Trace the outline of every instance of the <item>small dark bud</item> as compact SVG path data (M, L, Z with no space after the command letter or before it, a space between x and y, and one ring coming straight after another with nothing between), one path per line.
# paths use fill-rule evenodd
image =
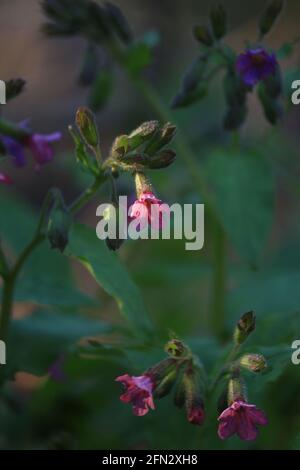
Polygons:
M115 31L119 37L125 44L129 44L133 39L133 35L131 29L127 20L120 8L109 2L105 2L105 8L107 12L108 16Z
M201 43L207 46L212 46L214 41L210 31L208 27L204 25L196 25L193 30L193 34L196 40Z
M277 18L281 12L284 4L284 0L272 0L267 7L263 13L259 22L259 29L262 36L263 36L269 32L272 28Z
M8 101L16 97L23 92L24 88L26 84L25 80L21 79L12 79L6 82L6 100Z
M87 48L81 68L78 80L81 86L88 86L92 85L95 80L97 76L98 62L98 58L96 48L93 44L89 44Z
M283 108L279 100L272 98L269 94L265 84L261 83L258 89L258 93L259 99L263 108L265 116L271 125L275 125L282 116L283 114Z
M47 231L47 235L50 242L51 248L60 250L62 252L64 251L68 243L69 239L69 232L71 223L71 219L67 211L64 207L60 206L52 210L50 218Z
M227 17L226 12L223 6L224 5L218 4L211 9L210 16L211 24L214 35L216 39L220 39L225 36L227 28Z
M167 167L171 165L174 161L176 157L176 153L172 150L168 149L165 149L160 152L150 159L148 163L148 168L151 169L162 169Z
M247 338L250 334L251 332L255 330L256 320L256 319L255 315L253 311L250 311L242 315L236 326L234 333L234 340L237 345L241 345Z

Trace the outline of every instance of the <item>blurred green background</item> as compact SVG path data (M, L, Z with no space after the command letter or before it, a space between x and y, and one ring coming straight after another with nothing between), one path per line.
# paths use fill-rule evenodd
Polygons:
M16 449L30 448L113 449L300 449L300 367L291 364L291 342L300 337L300 306L299 179L300 175L299 144L300 107L290 106L281 124L273 129L266 122L256 97L251 95L248 120L241 133L245 157L235 162L226 156L228 167L218 156L229 140L220 126L224 104L217 79L206 98L192 107L174 112L174 118L193 146L199 167L217 196L220 217L224 222L229 241L226 290L226 329L228 338L240 314L253 309L257 316L257 329L246 346L247 350L265 353L270 368L259 377L249 377L249 400L265 410L270 424L261 430L256 443L241 442L236 437L222 443L217 436L217 409L208 410L209 418L203 428L189 425L184 412L175 408L169 396L158 402L156 411L142 418L133 417L130 407L119 402L120 386L114 382L115 377L127 372L137 374L164 357L163 346L170 330L184 338L210 371L227 350L227 346L214 338L210 318L211 307L212 253L209 220L206 226L205 248L198 252L187 252L182 241L129 241L121 248L119 255L141 292L148 312L156 327L156 339L123 345L122 330L125 325L114 301L79 263L50 250L46 244L33 255L26 265L17 289L13 323L10 330L6 370L9 380L1 393L0 412L0 447ZM8 251L13 256L25 245L33 231L37 211L48 189L53 186L60 187L69 202L90 182L76 167L67 126L73 122L76 109L87 102L87 91L76 84L86 44L80 39L47 39L40 31L43 18L38 0L2 0L0 6L2 45L0 60L1 80L21 76L27 81L26 92L2 109L2 115L16 122L29 118L36 132L62 131L64 135L53 161L37 175L29 164L25 169L13 169L9 161L4 164L16 182L13 188L0 188L0 228ZM138 36L148 30L157 30L161 37L153 63L145 73L168 104L177 91L184 71L197 54L198 46L191 34L192 26L204 20L212 3L208 1L150 1L126 0L114 2L124 11ZM121 70L116 67L113 98L97 116L103 150L108 151L114 136L129 132L145 120L157 118ZM179 153L175 165L153 176L154 185L161 199L168 202L201 202ZM237 51L243 50L245 38L255 38L258 18L262 8L262 1L243 2L226 0L224 4L230 17L230 31L227 41ZM300 2L290 0L280 21L268 39L268 45L275 48L297 36L300 16ZM98 197L80 212L77 220L95 228L97 221L95 211L99 203L107 200L108 190L105 186ZM292 57L282 61L287 95L293 78L300 78L299 48ZM66 378L62 383L44 379L49 367L63 353L65 360L64 367ZM94 261L100 265L106 255L95 245ZM124 178L122 187L127 194L133 190L132 180ZM79 340L88 336L97 337L97 345L92 346ZM249 164L248 156L250 146L255 155ZM116 282L126 284L121 271Z

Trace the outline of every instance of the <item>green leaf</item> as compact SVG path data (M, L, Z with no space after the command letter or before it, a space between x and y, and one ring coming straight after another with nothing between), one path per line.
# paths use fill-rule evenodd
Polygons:
M153 50L159 42L159 35L154 31L146 34L137 42L130 46L128 50L127 55L125 59L125 65L129 73L133 74L133 75L138 73L151 64L153 57Z
M89 105L93 111L97 112L103 108L107 103L112 93L113 89L113 77L109 70L101 70L98 75L92 87L89 99Z
M144 332L150 327L149 320L140 292L115 254L108 250L104 241L98 239L94 230L82 225L75 225L72 230L70 236L70 241L66 251L67 255L80 261L88 270L102 288L110 295L114 297L120 309L121 314L126 318L132 328L136 330L141 328Z
M252 151L244 151L239 153L220 150L210 155L207 164L207 176L212 189L212 200L223 227L233 245L241 257L253 265L257 264L262 254L265 243L271 227L273 217L274 201L273 174L270 167L259 153Z
M71 316L49 312L38 311L32 315L23 319L13 321L10 328L7 348L8 356L7 362L14 366L14 370L20 370L35 373L46 373L49 366L62 352L66 352L68 348L80 339L87 336L104 334L110 331L110 327L100 321L87 318L77 315Z

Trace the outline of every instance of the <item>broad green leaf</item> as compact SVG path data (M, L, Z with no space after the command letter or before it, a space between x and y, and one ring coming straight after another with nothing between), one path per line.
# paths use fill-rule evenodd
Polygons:
M66 251L67 255L80 261L88 270L98 283L108 294L115 298L122 314L127 320L132 328L136 330L140 328L144 331L150 327L149 320L140 292L132 280L124 267L118 259L116 254L110 251L102 240L98 239L94 230L82 225L75 225L72 230L70 236L70 242Z
M243 282L243 284L232 292L228 298L228 310L235 313L252 309L259 315L265 315L271 313L293 314L300 311L299 289L300 283L300 271L270 272L264 271Z
M51 305L53 306L73 308L81 306L91 306L96 302L85 294L78 291L74 285L68 260L57 251L51 250L49 244L46 240L28 258L18 278L16 285L15 300L20 301L28 301L42 305ZM0 200L0 233L6 247L6 244L14 254L14 259L18 255L30 240L33 235L37 222L37 216L28 205L16 198L4 196Z
M244 151L239 153L220 150L209 155L207 166L207 175L212 191L212 198L216 211L225 230L234 247L241 257L253 265L257 265L263 251L271 226L273 217L274 195L272 170L260 154L256 152Z
M106 333L110 330L110 327L100 321L77 315L69 316L52 312L39 311L22 319L14 320L11 324L7 346L8 357L7 361L15 370L19 370L36 373L45 373L50 364L56 359L58 355L67 351L70 346L83 337L93 335L98 335Z

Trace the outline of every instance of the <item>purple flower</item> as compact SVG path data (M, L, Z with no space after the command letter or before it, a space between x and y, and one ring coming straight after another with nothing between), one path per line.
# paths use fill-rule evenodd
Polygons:
M255 405L246 403L246 402L237 400L233 402L231 406L224 410L218 418L219 424L218 434L221 439L226 439L235 433L243 440L255 440L258 432L257 425L267 425L267 419L265 413L261 410L257 409Z
M32 153L33 157L37 164L36 166L37 170L42 165L52 160L54 155L54 151L51 145L52 142L55 142L61 139L61 132L56 132L48 135L36 134L32 134L26 138L24 142L30 149Z
M63 367L65 359L64 355L62 353L56 360L53 364L51 364L48 370L49 377L51 377L54 381L59 382L64 382L66 378L65 373L63 369Z
M16 166L23 166L27 163L26 162L25 154L23 145L18 141L8 136L3 136L2 135L1 140L5 148L7 153L13 157L13 160Z
M270 54L265 49L261 48L255 49L249 49L239 55L236 62L236 69L243 81L246 85L251 87L256 85L260 81L275 73L277 65L277 61L276 57L274 53Z
M124 386L126 390L120 397L120 400L126 403L131 403L133 406L133 411L135 415L139 416L143 416L149 412L149 408L153 409L155 408L152 394L154 386L154 383L152 379L149 375L144 375L136 377L126 374L116 378L116 381L121 382Z

